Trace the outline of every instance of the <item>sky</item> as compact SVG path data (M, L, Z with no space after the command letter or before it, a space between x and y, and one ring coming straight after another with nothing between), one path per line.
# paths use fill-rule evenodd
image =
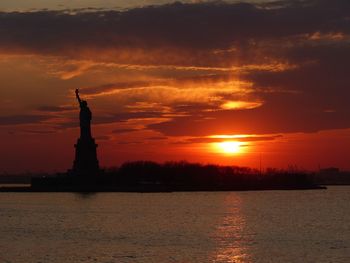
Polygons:
M5 1L0 4L0 173L45 172L65 171L71 167L74 159L74 145L79 135L79 108L73 91L79 87L82 99L86 99L93 114L92 132L98 144L98 157L102 167L117 166L126 161L149 160L161 162L174 160L265 168L272 167L285 169L294 168L312 170L333 166L350 171L350 4L349 0L269 1L138 1L58 1Z

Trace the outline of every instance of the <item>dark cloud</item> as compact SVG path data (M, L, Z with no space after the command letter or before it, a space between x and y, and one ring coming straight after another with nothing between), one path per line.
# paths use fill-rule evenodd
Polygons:
M72 14L62 11L18 12L0 13L0 49L10 52L24 52L57 55L73 57L83 57L108 58L115 61L130 64L136 63L159 64L181 64L201 66L225 66L234 64L234 62L245 63L256 61L261 55L258 48L263 43L270 47L272 39L279 40L275 45L282 46L279 42L283 40L283 44L289 43L288 38L316 32L325 33L342 32L346 34L350 33L350 21L348 17L350 9L350 2L346 0L325 0L295 1L290 0L281 2L273 7L246 3L234 3L216 2L188 4L179 3L130 9L125 11L113 11L79 12ZM227 52L218 52L221 50L230 50ZM125 50L130 50L127 55ZM103 51L108 54L103 56ZM266 55L260 59L266 59Z
M56 132L52 130L51 130L22 130L21 132L29 134L51 134Z
M117 144L122 145L140 145L144 143L145 142L137 141L119 141L121 142L117 142Z
M101 141L107 141L112 139L112 137L107 135L103 135L99 136L96 136L95 139Z
M307 105L302 105L292 97L284 100L279 100L275 103L268 103L261 107L247 110L223 111L207 112L200 115L194 115L182 117L178 117L166 122L149 125L149 128L162 133L168 136L203 136L215 134L267 134L280 133L303 132L316 132L321 130L334 129L341 129L350 127L349 112L330 112L314 108Z
M68 106L41 106L37 108L38 111L47 112L61 112L75 110L76 108Z
M124 129L116 129L111 132L113 133L120 134L133 132L138 131L140 131L140 129L126 128L122 128Z
M327 119L330 115L324 115L323 111L330 109L336 113L330 117L334 118L333 122L344 120L344 125L348 127L348 120L344 117L350 114L349 100L350 94L350 80L349 76L350 72L350 48L349 44L341 43L336 44L324 44L320 46L303 45L295 48L289 52L288 57L292 61L302 64L303 65L294 69L281 72L252 72L247 75L247 79L253 82L257 92L262 91L260 95L267 104L271 104L276 109L284 111L293 111L299 114L299 119L304 119L310 117L310 123L325 121L324 125L332 127L332 121ZM273 95L267 93L263 94L268 88L290 91L294 91L295 94ZM317 126L322 126L320 122ZM312 116L309 112L313 112Z
M52 118L52 116L38 115L30 114L32 115L18 115L4 116L0 116L0 125L14 125L29 124L40 123L44 121L48 120Z
M159 113L160 112L154 112L150 111L148 112L144 111L146 112L125 112L114 114L100 116L96 116L94 119L94 123L96 124L100 124L116 122L125 122L131 119L142 119L157 118L161 117Z
M146 138L146 140L167 140L168 138L169 137L161 136L156 136L152 137Z
M97 115L93 116L92 120L92 124L95 125L102 124L106 124L122 122L127 122L128 120L137 119L148 119L157 118L157 119L162 117L159 112L154 112L150 111L148 112L123 112L115 114L110 113L112 114ZM79 121L75 118L73 119L68 119L63 122L57 124L60 129L70 128L74 128L79 126ZM118 130L114 130L113 133L118 133ZM123 128L122 132L127 132ZM131 129L133 130L131 131L137 131L135 130Z

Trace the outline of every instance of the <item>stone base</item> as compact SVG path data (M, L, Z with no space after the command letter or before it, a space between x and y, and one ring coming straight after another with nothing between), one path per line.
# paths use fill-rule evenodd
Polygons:
M74 162L73 167L71 171L74 175L86 175L84 176L93 175L97 175L99 172L99 165L97 157L97 153L96 150L98 145L96 144L94 139L92 138L80 138L77 140L77 144L74 145L76 149L75 159Z

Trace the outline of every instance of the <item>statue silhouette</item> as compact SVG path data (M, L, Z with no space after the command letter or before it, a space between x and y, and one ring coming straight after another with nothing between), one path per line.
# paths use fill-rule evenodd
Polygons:
M81 100L79 95L79 91L77 88L75 91L76 97L79 103L80 109L80 116L79 114L80 120L80 136L83 140L83 138L88 139L86 138L91 138L91 122L92 114L90 110L86 101L85 100Z
M75 145L76 150L75 154L75 158L71 172L75 175L93 176L99 174L99 163L97 157L96 149L98 145L96 144L94 139L91 134L91 124L92 114L90 110L86 101L81 99L79 95L79 91L77 88L75 91L76 97L79 103L80 109L79 120L80 118L80 137Z

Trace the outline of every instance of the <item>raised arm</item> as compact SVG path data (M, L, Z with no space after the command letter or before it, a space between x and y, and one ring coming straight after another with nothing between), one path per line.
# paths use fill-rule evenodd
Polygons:
M79 96L79 91L77 88L75 91L76 97L79 103L79 106L81 104L81 100Z

